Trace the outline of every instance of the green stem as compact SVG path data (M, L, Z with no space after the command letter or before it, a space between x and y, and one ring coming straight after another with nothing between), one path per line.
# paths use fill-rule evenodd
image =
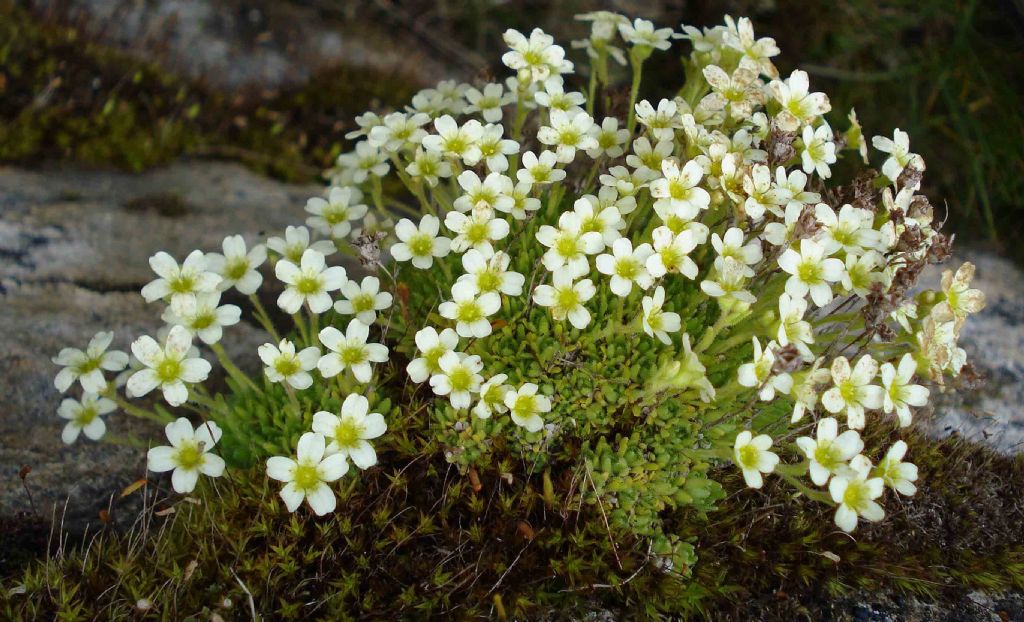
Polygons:
M152 421L161 424L169 423L173 421L173 417L164 417L152 411L135 406L115 393L111 393L110 397L114 400L117 405L128 414L140 418Z
M254 305L256 319L261 325L272 337L275 345L279 344L281 339L273 325L267 312L258 298L255 294L249 294L249 301Z
M314 345L310 342L310 338L304 322L298 313L291 314L291 317L299 333L301 339L304 345L307 346Z
M260 390L250 378L235 365L226 351L220 343L215 343L210 346L221 364L230 376L237 382L247 386L255 392L260 392Z
M642 73L643 59L638 51L638 47L630 51L630 58L633 71L627 121L627 128L631 137L633 136L636 122L635 117L635 106L638 96Z

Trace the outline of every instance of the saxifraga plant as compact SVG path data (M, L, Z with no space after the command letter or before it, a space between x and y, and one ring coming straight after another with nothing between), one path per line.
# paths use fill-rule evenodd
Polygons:
M927 197L916 194L926 165L901 131L871 141L883 155L880 172L867 167L869 152L854 112L832 120L848 127L838 135L826 119L832 107L799 70L783 80L770 60L779 52L772 39L755 37L748 19L679 32L604 11L578 16L592 25L590 37L572 46L581 49L587 93L573 91L574 62L542 31L506 33L503 63L515 73L502 83L470 85L447 81L417 94L404 111L359 116L354 150L339 157L326 194L308 200L306 224L255 245L230 235L219 254L194 251L180 263L162 251L149 260L158 277L141 291L148 302L163 304L164 333L134 340L129 354L109 349L113 334L99 333L85 351L67 348L55 358L62 393L80 383L82 398L63 400L64 442L105 436L105 415L120 410L165 425L169 445L148 449L149 470L170 473L173 490L188 495L230 472L240 474L230 494L206 495L208 512L306 512L335 518L290 521L296 539L316 539L327 526L369 520L386 534L396 513L413 512L428 534L450 519L454 502L470 517L500 505L504 532L548 547L547 580L571 586L581 575L619 586L670 576L675 594L646 604L656 610L677 610L692 597L688 581L701 553L681 521L701 521L724 498L720 466L734 463L751 489L774 477L793 494L835 509L834 522L843 532L885 518L885 496L914 495L918 473L900 436L931 392L961 374L966 363L956 340L968 314L984 306L983 293L970 288L971 264L944 273L940 289L913 293L923 267L947 259L952 241L939 233ZM219 299L229 288L249 297L251 313L273 340L258 349L265 373L256 379L242 372L219 342L243 311ZM659 102L637 101L645 61L675 39L689 41L682 86ZM281 290L276 321L259 297L267 258ZM433 613L448 608L505 612L497 591L492 602L422 601ZM204 385L212 370L209 352L228 375L224 392ZM500 583L517 561L499 538L505 561L488 565ZM476 544L497 536L481 524L459 524ZM366 274L360 275L328 262L339 255L356 257ZM278 605L298 616L305 596L291 591ZM132 401L158 390L171 409ZM617 66L629 66L629 93L615 87ZM415 611L418 591L408 569L406 601ZM378 502L404 490L402 508ZM295 564L325 563L325 557L297 555ZM347 545L373 548L364 534Z

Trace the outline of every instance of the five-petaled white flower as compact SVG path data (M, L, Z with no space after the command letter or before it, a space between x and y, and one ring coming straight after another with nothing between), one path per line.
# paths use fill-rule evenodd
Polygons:
M543 144L554 147L557 161L563 163L569 163L574 160L577 150L589 150L597 147L597 140L590 134L594 124L592 118L584 111L579 111L573 114L553 109L550 113L550 125L539 128L537 132L537 140Z
M734 461L741 468L745 482L750 488L761 488L763 484L763 474L772 473L779 462L779 457L769 450L773 442L770 436L763 434L754 437L749 430L744 430L737 435L734 445Z
M351 370L357 381L364 384L370 382L372 375L372 363L381 363L388 360L388 347L378 343L366 343L369 336L369 327L357 319L351 319L344 334L332 325L323 329L319 333L319 340L329 351L319 359L317 366L322 375L326 378L335 376L347 369Z
M472 394L479 392L483 379L479 372L483 369L483 364L479 356L449 351L439 358L438 364L440 371L432 375L429 382L435 394L448 397L453 408L458 409L467 409L471 404Z
M103 371L119 372L129 364L129 357L125 352L114 350L107 350L113 339L113 332L99 332L92 338L84 351L74 348L64 348L52 359L54 363L63 367L55 377L54 384L58 391L65 394L77 379L86 393L101 393L108 387Z
M650 189L651 196L657 199L655 205L660 206L682 219L689 220L696 218L700 210L707 209L710 203L710 193L699 185L704 174L700 164L695 160L690 160L680 169L676 161L672 159L666 159L661 162L662 177L651 182Z
M902 427L910 426L912 419L911 406L918 407L926 405L929 395L929 391L926 387L913 383L913 378L916 372L917 364L912 354L906 353L900 360L897 367L890 363L884 363L880 369L880 373L885 391L882 406L885 413L895 413Z
M441 372L440 361L441 357L458 347L459 336L454 330L449 328L443 329L440 333L434 328L428 326L418 331L415 336L415 342L420 355L409 363L406 369L410 377L414 382L421 383L427 380L430 376Z
M443 236L438 236L440 225L439 219L435 216L428 214L423 216L418 226L408 219L403 218L395 226L395 233L400 241L391 246L390 252L396 261L411 261L416 268L428 269L432 266L435 257L440 258L449 254L451 247L451 240Z
M350 394L343 400L339 415L324 411L316 412L313 417L312 430L323 435L329 442L324 455L340 454L350 459L360 470L369 468L377 464L377 456L373 446L367 441L380 437L388 429L382 414L369 412L369 402L366 397L358 394Z
M332 307L333 302L329 293L340 289L347 280L346 270L339 266L327 267L324 255L312 249L308 249L303 253L299 266L286 259L279 260L275 266L275 273L278 279L286 284L286 289L278 296L277 305L286 312L293 314L298 312L304 303L308 305L311 312L317 314L325 312Z
M452 301L445 301L439 305L438 310L441 316L456 322L456 331L460 336L482 338L490 334L492 330L491 323L487 318L501 310L501 297L493 291L478 294L476 286L468 281L461 281L454 284L451 291L452 295Z
M502 106L514 102L516 93L505 93L502 83L487 83L481 91L474 88L469 89L464 93L468 104L464 110L465 113L479 112L484 120L489 123L498 123L502 120L503 114Z
M715 233L711 233L711 244L720 257L730 257L746 265L751 266L760 262L762 258L762 252L760 240L756 238L745 244L743 231L737 227L730 227L722 237Z
M836 146L833 140L833 133L827 123L823 123L815 130L809 125L804 126L802 137L803 147L801 151L802 168L805 173L815 173L822 179L829 179L831 175L830 165L837 161L836 152Z
M521 296L526 277L518 272L508 270L511 258L508 254L502 251L498 251L488 258L485 254L475 249L470 249L463 255L462 263L466 273L459 277L458 282L465 282L470 284L476 293L497 292L509 296Z
M151 337L143 336L132 342L131 349L136 359L146 367L136 372L127 381L127 392L130 397L142 397L156 388L160 388L166 401L172 406L179 406L188 400L188 389L185 383L199 383L205 381L211 370L211 364L202 358L188 358L192 345L192 337L188 330L181 326L176 325L169 330L163 347Z
M769 401L773 400L777 391L785 394L789 393L793 385L792 377L787 373L773 375L773 369L775 362L775 356L774 351L777 345L774 341L769 343L763 350L756 336L752 338L753 350L753 362L740 365L738 369L738 381L740 385L758 389L760 400Z
M490 418L494 412L501 413L507 412L508 408L505 404L505 396L514 389L505 383L508 379L507 374L497 374L479 386L479 399L472 409L472 413L479 418L484 419Z
M300 264L303 255L307 249L315 250L326 257L338 251L335 245L331 240L321 240L311 243L309 229L303 226L287 226L284 237L270 237L267 241L267 246L283 258L294 264Z
M622 231L626 226L617 205L602 205L600 198L593 195L585 195L574 202L573 210L580 218L582 232L599 232L602 236L603 246L610 246L622 236Z
M551 271L556 271L565 266L573 278L583 277L591 270L587 255L596 254L604 248L603 234L593 231L583 231L583 219L575 211L562 213L558 221L558 228L543 224L536 233L536 238L540 243L548 248L542 259L545 268Z
M584 329L591 321L591 314L583 305L595 295L596 289L590 279L584 279L574 283L572 273L565 267L552 272L552 285L541 284L533 290L533 300L539 305L551 308L552 317L559 321L568 319L571 325L580 330Z
M900 494L906 496L913 496L917 490L916 486L913 482L918 479L918 470L917 465L903 461L909 446L905 441L899 440L890 447L885 456L876 466L873 474L883 480L885 484Z
M519 83L526 84L544 81L551 76L572 71L573 64L565 59L565 52L563 48L554 44L554 39L539 28L534 28L528 37L513 29L507 29L503 35L504 41L511 49L502 56L502 62L508 67L517 72Z
M808 346L814 343L813 330L809 322L803 319L808 307L806 298L795 298L784 292L779 297L779 326L777 332L777 339L780 345L786 346L791 344L797 348L803 358L807 361L813 360L813 354Z
M80 401L70 398L63 399L56 413L62 418L68 420L62 431L61 437L64 444L73 444L82 432L90 440L99 440L105 434L106 425L102 417L116 410L116 403L110 399L90 393L84 393Z
M646 261L646 269L653 278L660 278L668 273L677 272L691 279L695 279L698 273L698 265L687 255L697 247L697 241L692 231L686 230L675 235L667 226L659 226L652 231L653 253Z
M842 473L848 466L848 461L861 452L865 444L856 430L849 430L838 435L838 422L835 418L827 417L819 420L816 430L816 439L804 436L796 438L796 443L809 461L809 473L812 481L819 486L824 486L832 475Z
M791 275L785 285L785 291L795 298L804 298L809 293L814 304L820 307L828 304L834 298L830 284L841 280L845 266L842 260L832 257L826 257L825 247L811 239L801 239L799 252L791 248L785 250L778 259L778 264L783 270Z
M290 512L294 512L305 500L316 515L322 516L336 509L337 500L328 483L338 480L348 472L349 467L344 454L338 453L326 456L326 440L322 434L315 432L306 432L300 438L297 446L296 459L279 456L270 457L267 461L267 474L270 478L286 483L279 494Z
M566 171L556 168L557 158L554 152L548 151L543 151L538 155L530 150L522 154L521 166L517 172L518 181L533 184L547 184L562 181L566 176Z
M170 254L161 251L150 257L149 264L158 277L143 287L142 294L146 302L152 302L166 298L170 302L199 293L216 291L222 279L219 275L209 269L204 253L199 250L193 250L180 265Z
M205 344L215 344L221 340L224 327L237 324L240 320L241 310L238 306L230 304L220 305L221 292L202 293L191 297L178 298L165 310L162 319L169 324L181 325L189 331L191 335L196 336Z
M835 524L845 532L852 532L856 527L859 517L872 522L876 522L884 519L884 510L875 500L884 493L884 480L879 477L869 477L871 470L871 463L864 455L858 455L851 460L849 467L840 474L836 474L829 483L829 492L834 502L839 505L835 515Z
M671 332L678 332L681 327L681 319L678 313L664 311L663 307L665 300L665 292L663 286L658 286L652 296L644 296L641 302L643 311L642 320L642 327L646 334L656 337L663 343L667 345L671 344L671 339L667 334Z
M266 261L267 255L266 247L261 244L254 245L252 249L247 251L246 243L241 235L233 235L225 238L222 244L223 254L217 253L209 253L205 255L208 269L213 271L220 275L222 279L219 285L221 292L234 286L240 293L248 295L255 293L263 282L263 277L258 268Z
M459 126L453 117L446 114L434 120L434 127L438 133L425 136L422 140L422 145L425 150L439 153L449 158L460 159L468 166L475 166L482 156L478 143L483 133L483 125L475 119L470 119L464 125Z
M634 283L642 289L647 290L653 283L653 279L646 267L647 260L652 256L654 252L650 244L646 243L641 244L634 249L629 238L622 237L614 241L611 248L612 252L599 255L595 261L598 272L611 276L610 283L610 289L617 296L624 297L630 295Z
M509 409L512 419L515 424L524 428L529 432L537 432L544 426L544 422L540 414L551 411L551 400L547 396L538 393L538 386L533 383L524 383L521 387L507 391L504 398L505 406Z
M629 131L624 128L619 128L619 120L615 117L605 117L599 127L595 124L591 129L591 134L596 142L596 146L592 147L586 151L587 155L593 159L603 156L610 158L617 158L624 154L624 146L629 138Z
M348 315L353 315L366 325L372 325L376 319L378 311L382 311L389 308L393 301L392 293L380 291L380 282L378 278L373 276L365 276L359 284L354 280L347 281L341 288L341 293L344 298L335 302L334 308L339 314Z
M674 34L672 28L665 28L655 29L652 22L637 17L631 24L627 21L618 24L619 31L624 41L636 48L667 50L672 46L670 40Z
M881 152L890 154L882 167L882 174L891 181L895 182L906 167L911 166L923 172L925 168L924 160L920 155L910 152L909 135L896 127L892 140L882 136L873 136L872 145Z
M355 187L347 186L345 187L332 187L329 191L327 198L315 197L308 199L305 210L312 215L307 218L306 224L312 228L331 238L342 239L347 237L352 230L352 222L364 218L369 208L360 202L363 194Z
M837 414L845 411L847 415L847 425L852 429L864 429L866 409L881 409L884 402L884 391L882 387L871 384L879 372L879 364L867 353L860 358L852 369L847 358L841 355L832 362L831 375L834 385L823 394L821 399L822 403L830 413Z
M147 469L154 472L172 471L172 486L175 491L182 494L193 492L200 474L212 477L222 476L225 466L224 459L210 452L222 436L222 431L214 421L202 422L194 428L189 420L182 417L166 425L165 430L170 446L160 446L151 448L147 454Z
M642 125L646 126L651 135L658 141L667 140L673 140L675 136L675 130L682 127L681 119L677 104L672 100L662 98L658 103L656 108L646 98L635 105L636 121Z
M831 107L827 96L823 93L809 93L809 81L807 73L801 70L795 70L786 81L774 80L769 84L769 88L782 108L776 116L776 121L780 128L786 131L793 132L799 130L800 125L807 123L817 117L830 111Z
M287 339L283 339L276 347L269 343L259 346L257 351L260 358L266 366L265 373L268 380L273 383L287 382L291 387L301 390L307 389L312 385L313 379L309 372L316 368L320 357L320 350L313 345L297 352L294 344Z
M495 218L493 209L489 207L476 207L468 215L454 210L447 213L445 219L445 226L457 235L451 241L451 250L457 254L471 248L478 250L488 255L493 254L494 250L492 241L500 240L506 237L510 230L508 222L500 218Z

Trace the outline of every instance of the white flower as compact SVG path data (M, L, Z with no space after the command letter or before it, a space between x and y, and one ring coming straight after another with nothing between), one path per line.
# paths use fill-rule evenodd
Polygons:
M105 421L100 417L115 411L117 407L115 401L86 392L82 396L81 401L69 398L62 400L57 412L60 417L69 421L62 430L61 440L66 444L73 444L81 432L90 440L99 440L105 434L106 428Z
M772 473L780 460L776 454L768 450L772 445L772 439L768 435L762 434L754 437L750 431L744 430L737 435L734 445L734 460L741 469L747 486L754 488L761 488L763 484L762 474Z
M751 266L761 261L762 257L761 245L759 239L755 237L748 243L744 245L744 235L742 230L736 227L731 227L721 237L716 233L711 234L711 244L720 257L730 257L746 265Z
M624 128L619 129L619 120L615 117L605 117L600 126L594 125L591 129L591 134L598 145L587 150L587 155L594 160L603 155L609 158L617 158L623 155L625 145L629 139L629 131Z
M592 195L585 195L575 201L573 211L580 217L581 225L581 231L585 233L593 231L601 234L603 245L609 246L622 236L621 231L627 227L617 207L613 205L602 207L599 198Z
M565 92L562 76L554 76L544 81L544 90L538 90L534 96L534 101L540 106L574 115L582 110L581 106L586 102L585 96L578 92Z
M421 356L412 360L407 367L407 372L413 381L419 383L426 381L428 377L441 371L439 362L442 356L458 347L459 336L453 329L447 328L439 332L432 327L425 327L417 332L415 336L415 342Z
M459 158L468 166L473 166L481 159L481 153L477 143L483 134L483 126L475 119L470 120L460 127L451 115L444 115L434 120L434 126L438 134L432 134L425 136L422 140L422 145L425 150L439 153L449 158Z
M172 471L172 487L177 492L183 494L193 492L200 474L212 477L222 476L225 466L224 460L210 452L223 435L218 425L212 421L203 422L194 428L187 418L180 418L166 425L165 430L170 446L160 446L151 448L147 454L147 469L154 472Z
M635 169L632 180L632 185L637 189L647 182L658 178L663 166L663 162L672 156L675 146L674 141L658 141L653 147L646 136L642 136L634 140L632 147L633 152L626 157L626 163ZM627 194L621 184L617 186L620 192ZM680 194L684 191L689 195L688 188L683 189L681 185ZM614 175L614 167L608 171ZM674 173L678 176L678 166Z
M671 28L656 29L651 21L636 18L631 25L628 21L617 24L623 40L634 47L651 48L662 50L668 50L671 46L670 40L674 34Z
M777 391L785 394L789 393L793 385L792 377L787 373L772 375L775 359L774 350L777 346L776 342L771 342L762 350L759 340L756 336L752 338L753 350L753 362L740 365L738 369L738 381L740 385L759 389L759 398L763 401L770 401L774 399Z
M848 466L848 461L861 452L865 444L856 430L849 430L838 435L838 424L835 418L828 417L818 421L816 439L804 436L797 438L796 443L809 461L809 473L814 485L824 486L833 474L843 473Z
M799 422L807 411L814 409L818 402L818 387L828 381L830 377L829 369L821 367L825 358L819 357L814 362L810 369L794 373L795 380L790 394L794 401L794 406L791 417L790 422L795 423Z
M342 154L337 157L337 163L343 170L341 180L357 184L364 183L371 175L375 177L384 177L391 170L387 160L387 154L367 140L357 143L353 152Z
M874 250L865 252L863 255L847 254L844 273L841 283L844 291L853 293L865 299L869 295L875 283L885 281L887 277L885 273L875 269L883 267L885 260L881 254Z
M216 291L221 281L221 277L208 269L207 261L202 251L194 250L186 258L180 266L171 255L162 251L150 257L149 264L158 277L143 287L142 294L147 303L168 298L172 301L199 293Z
M526 277L518 272L508 270L511 259L507 253L499 251L488 258L478 250L471 249L462 256L462 264L467 273L459 277L458 282L465 282L470 284L476 293L497 292L510 296L521 296Z
M906 441L899 440L894 443L887 452L885 457L875 466L874 474L882 479L884 483L900 494L906 496L913 496L918 488L912 483L918 479L918 467L912 463L902 462L908 448Z
M830 111L831 107L827 97L824 93L810 93L808 76L806 72L796 69L786 81L774 80L768 85L782 109L776 117L776 121L782 130L796 132L801 124L809 123L813 119Z
M329 237L340 239L345 238L352 232L352 226L351 221L360 220L365 216L368 210L366 205L360 203L363 194L355 187L332 187L329 191L327 198L315 197L308 199L305 210L312 215L306 220L306 224L310 227Z
M221 340L223 333L223 327L237 324L240 320L241 310L238 306L229 304L219 306L221 296L219 292L199 294L192 297L179 298L167 308L162 316L163 322L180 325L187 329L191 335L196 336L205 344L215 344Z
M707 295L715 298L732 299L742 303L753 304L757 298L750 292L745 289L747 280L753 277L755 273L751 268L731 257L720 257L715 260L713 270L707 279L701 282L701 289Z
M442 396L448 396L452 407L459 410L469 408L472 394L479 392L483 379L479 372L484 368L479 356L474 355L470 356L456 352L447 352L437 361L441 370L430 377L430 384L435 394Z
M768 37L757 39L754 34L751 19L744 17L733 23L730 17L726 15L725 19L727 27L722 34L722 40L728 46L744 53L740 64L756 68L758 72L773 76L777 76L777 71L770 61L771 57L778 55L780 51L774 39Z
M517 72L518 81L526 84L543 81L554 75L571 72L573 68L572 63L566 60L564 49L554 43L554 38L535 27L528 38L521 33L513 29L506 30L502 37L511 50L502 55L502 62L508 67Z
M319 359L317 367L325 378L336 376L347 368L351 370L356 380L361 383L368 383L372 376L372 363L381 363L388 360L388 347L378 343L367 343L370 328L356 318L349 322L344 335L337 328L330 326L320 330L319 337L321 343L330 350Z
M378 413L369 413L369 403L366 397L356 394L349 394L343 402L340 411L340 416L326 411L319 411L313 415L312 431L322 434L330 442L325 449L325 455L329 456L339 454L350 459L359 469L368 469L377 463L376 451L368 441L380 437L388 428L382 415Z
M188 398L186 383L197 383L205 381L211 370L211 364L199 357L189 358L192 345L192 337L188 330L180 326L174 326L169 331L163 346L159 345L154 339L148 336L143 336L134 341L131 346L132 353L145 367L131 376L127 383L127 392L130 397L142 397L156 388L160 388L166 401L172 406L178 406L186 402Z
M448 229L457 234L451 241L451 251L459 253L471 248L475 249L489 255L494 253L492 241L503 239L508 235L510 228L507 221L494 217L494 211L489 207L475 207L468 215L457 211L451 211L446 214L445 225Z
M507 391L504 398L504 404L509 409L513 422L531 432L538 432L545 423L540 415L551 410L551 400L546 396L538 393L538 386L533 383L524 383L519 389Z
M577 149L584 150L597 148L597 141L591 134L591 130L594 124L592 119L585 111L579 111L574 114L552 109L550 113L550 125L540 127L537 132L537 140L543 144L555 147L557 162L568 163L574 160Z
M333 302L329 293L340 289L347 280L345 268L339 266L327 267L324 255L312 249L308 249L303 253L299 266L286 259L279 260L275 266L275 275L287 286L277 299L278 306L287 313L293 314L298 312L303 304L307 304L312 313L320 314L331 308Z
M503 116L502 106L515 101L515 92L505 93L503 87L500 83L487 83L482 90L471 88L466 91L465 96L469 104L464 110L465 114L479 112L484 120L489 123L500 123Z
M62 393L66 393L77 379L85 393L101 393L108 387L103 371L121 372L128 364L130 359L126 353L115 350L107 351L113 339L113 332L99 332L90 341L85 351L74 348L63 348L51 361L63 367L55 377L54 386Z
M412 161L404 170L415 180L421 180L431 187L435 187L440 179L450 177L452 173L451 164L445 160L439 152L421 149L417 149Z
M933 313L938 321L953 321L955 334L959 334L959 330L969 314L981 311L986 305L985 294L981 290L969 287L975 273L975 265L970 262L964 262L954 274L952 270L943 271L941 279L941 289L946 298L935 306Z
M653 254L653 250L650 244L644 243L633 249L632 243L629 238L622 237L617 240L611 246L612 253L599 255L595 262L599 272L611 276L610 283L611 292L619 296L624 297L629 295L635 282L642 289L648 289L653 283L653 279L646 268L646 262Z
M406 148L418 146L426 134L422 127L430 120L430 116L424 113L417 113L407 114L399 112L392 112L384 117L382 124L371 129L368 135L368 142L373 146L389 153L394 153Z
M696 218L700 210L707 209L710 203L710 194L699 185L704 173L699 163L694 160L688 161L681 170L676 162L671 159L665 159L661 163L663 178L654 180L651 184L650 189L651 196L657 199L655 205L669 210L678 217L688 220Z
M893 139L881 136L872 137L872 145L881 152L890 154L888 159L883 163L882 174L891 181L895 182L906 167L911 166L921 171L925 171L925 164L923 159L920 155L910 152L909 135L896 127Z
M753 166L749 174L743 177L743 189L747 197L744 203L744 211L752 220L758 220L768 211L777 216L784 216L780 206L787 204L790 193L777 187L773 182L770 169L767 165L758 164Z
M472 337L481 338L490 334L492 330L491 323L487 318L501 310L501 300L499 294L492 292L477 294L476 287L471 283L463 281L454 283L451 291L453 300L444 302L439 305L438 310L441 316L456 321L456 331L460 336L468 338Z
M450 252L451 242L449 238L438 235L440 224L439 218L429 214L423 216L418 226L408 219L403 218L395 226L395 233L400 241L391 246L390 252L396 261L411 261L414 266L421 269L429 269L433 264L434 258L444 257Z
M801 150L802 168L805 173L816 172L820 178L827 179L831 177L831 172L829 166L837 161L835 144L833 140L833 132L826 122L815 130L809 125L804 126L802 135L803 149Z
M248 295L255 293L263 282L263 278L258 269L266 260L267 256L266 247L261 244L255 245L248 253L244 239L241 235L227 236L222 243L223 254L215 253L209 253L205 255L208 269L218 274L222 279L219 285L220 291L225 291L233 286L241 293Z
M668 99L662 99L658 102L657 110L646 98L635 105L636 121L642 125L646 126L651 134L657 141L674 140L675 136L675 130L681 128L682 126L677 104L673 101Z
M286 382L295 389L303 390L308 388L312 385L313 379L310 373L316 367L320 357L320 351L318 347L310 346L296 353L295 344L284 338L277 347L269 343L258 346L258 355L265 365L265 373L268 380L273 383Z
M510 195L513 187L512 180L506 176L499 173L490 173L482 181L474 171L464 171L459 175L457 180L464 193L454 200L453 207L460 212L469 212L477 208L488 208L506 212L511 209L513 201Z
M833 361L831 368L831 375L834 385L822 395L822 403L830 413L837 414L845 411L847 415L847 425L852 429L863 429L865 422L865 409L882 409L884 393L882 387L871 384L879 372L879 364L868 354L864 354L852 369L846 357L840 356Z
M843 249L846 253L861 254L866 250L878 247L882 240L881 234L873 228L874 214L868 210L854 207L848 204L842 206L838 214L827 204L821 202L815 206L815 218L821 226L820 242L824 245L826 254L831 255Z
M295 264L300 264L303 255L307 249L315 250L326 257L338 251L331 240L321 240L310 244L310 232L305 226L287 226L284 238L276 237L270 237L267 241L267 247L276 252L283 258Z
M543 151L538 155L531 151L522 153L521 167L517 170L517 180L531 184L545 184L557 182L566 178L566 171L556 168L557 162L556 153L549 151Z
M771 244L778 246L783 246L792 240L795 228L804 210L804 205L798 202L792 201L787 204L785 209L783 222L770 222L765 225L763 238Z
M832 478L829 484L829 492L832 498L839 506L835 515L835 522L838 527L848 533L855 530L859 516L873 523L884 519L884 511L880 505L874 501L881 496L884 490L884 481L879 477L869 478L872 463L862 455L858 455L850 463L850 468Z
M359 284L354 280L347 281L341 288L341 294L345 298L334 303L334 311L344 315L353 315L366 325L371 325L377 319L377 313L390 307L394 297L388 292L380 292L380 283L378 278L373 276L365 276Z
M528 217L528 212L536 212L541 206L541 202L539 198L531 197L532 183L528 181L518 181L511 191L510 196L513 200L513 204L506 210L499 208L499 211L506 211L516 220L524 220Z
M490 418L494 412L501 413L507 412L508 408L505 404L505 398L509 392L513 391L511 386L504 384L509 377L505 374L497 374L482 384L479 389L479 400L473 408L472 413L479 418L484 419Z
M355 117L355 121L359 129L346 133L345 138L349 140L353 140L368 135L372 130L372 128L381 125L383 121L376 112L369 111Z
M678 332L681 327L681 319L678 313L668 312L662 310L665 299L665 292L663 286L658 286L655 290L653 296L644 296L641 302L643 311L642 326L646 334L653 336L666 345L671 344L671 339L667 334L671 332Z
M559 218L557 229L549 225L541 225L536 234L536 239L549 249L543 256L543 265L550 271L555 271L566 265L570 274L574 278L586 275L591 269L586 255L598 253L604 248L603 234L594 231L584 232L582 228L583 224L579 214L575 212L563 212Z
M813 359L813 355L808 345L814 343L813 331L810 323L803 319L808 306L806 298L795 298L784 292L779 296L779 325L777 333L777 339L780 345L785 346L792 344L797 348L804 359L809 361Z
M481 159L485 162L488 171L503 173L509 168L508 156L519 153L519 144L515 141L504 137L504 128L500 125L489 124L484 126L482 134L477 144L481 153Z
M897 367L888 362L883 364L880 369L880 373L885 391L883 401L883 410L887 413L896 413L901 427L908 427L912 420L911 406L920 407L927 405L929 390L925 387L912 382L916 371L917 365L912 354L907 353L901 359Z
M652 236L654 253L646 260L646 267L651 276L655 278L660 278L668 273L679 273L690 279L695 279L698 273L698 268L696 264L688 255L698 245L692 231L686 230L676 235L667 227L661 226L654 229Z
M267 461L267 474L270 478L286 483L279 494L290 512L294 512L305 500L316 515L322 516L336 509L337 500L328 483L338 480L348 472L349 467L344 454L336 453L325 457L326 441L323 435L316 432L306 432L301 436L297 446L297 455L295 460L280 456L271 457Z
M821 244L809 239L801 239L799 252L791 248L785 250L778 259L779 266L790 275L785 285L785 291L795 298L803 298L809 293L814 304L821 307L829 303L833 298L831 283L841 281L845 267L842 261L836 258L825 258L825 249Z
M573 274L568 268L556 269L552 274L552 285L538 285L533 292L533 300L540 306L550 307L554 319L560 321L566 319L576 328L583 330L590 322L591 316L588 310L584 307L584 303L590 300L596 294L596 289L590 279L584 279L578 282L573 283Z

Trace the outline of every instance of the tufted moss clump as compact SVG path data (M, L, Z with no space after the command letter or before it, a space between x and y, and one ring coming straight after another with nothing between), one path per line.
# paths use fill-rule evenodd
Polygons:
M111 529L25 568L0 584L0 617L7 619L163 619L168 620L249 619L253 610L266 619L503 619L583 619L588 611L608 611L644 620L679 613L707 619L744 619L825 614L838 597L867 593L893 593L951 602L966 590L1024 590L1024 541L1018 529L1024 517L1024 462L959 440L933 441L916 437L914 458L933 486L908 501L884 523L861 531L855 539L833 529L814 504L772 485L759 495L740 494L742 479L724 473L725 496L711 521L684 514L675 526L703 551L691 577L641 571L648 559L632 550L632 538L621 530L607 529L584 508L564 502L565 483L553 480L554 494L507 479L501 463L460 476L438 453L409 454L397 447L386 454L388 466L374 469L338 490L343 511L325 519L285 512L272 484L257 470L237 471L226 485L211 486L192 496L167 498L160 490L146 493L146 507L128 534Z

